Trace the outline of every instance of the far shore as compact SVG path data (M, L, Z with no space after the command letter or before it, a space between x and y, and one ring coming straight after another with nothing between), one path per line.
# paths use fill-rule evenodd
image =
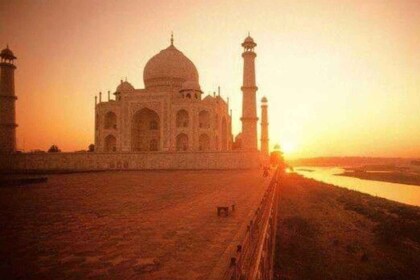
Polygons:
M341 176L353 177L366 180L380 181L393 183L406 184L411 185L420 186L420 174L412 174L404 172L399 172L395 171L391 172L369 172L353 170L354 171L346 171L340 174L336 175Z
M296 168L297 171L314 172L314 170L313 169L305 168Z

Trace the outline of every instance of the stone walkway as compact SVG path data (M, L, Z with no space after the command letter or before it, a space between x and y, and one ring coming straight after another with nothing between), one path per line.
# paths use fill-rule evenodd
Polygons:
M18 187L0 187L0 279L154 279L206 279L219 260L239 229L247 220L249 213L255 209L267 184L260 171L126 171L71 174L50 176L47 183ZM234 201L237 208L233 216L226 218L216 216L216 208L220 203Z

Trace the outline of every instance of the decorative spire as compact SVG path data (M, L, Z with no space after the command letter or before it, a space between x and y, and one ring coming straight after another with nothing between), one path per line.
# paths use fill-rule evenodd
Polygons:
M173 46L174 41L173 30L171 33L171 37L170 42L171 42L171 46Z

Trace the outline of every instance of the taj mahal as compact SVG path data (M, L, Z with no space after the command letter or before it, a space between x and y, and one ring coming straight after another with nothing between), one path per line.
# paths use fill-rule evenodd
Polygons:
M261 122L260 151L258 147L257 124L258 126L255 67L256 54L254 50L257 45L249 34L242 43L243 53L242 116L242 130L236 137L232 133L232 116L228 101L217 94L204 96L200 84L198 71L193 62L176 47L172 34L169 46L151 58L146 64L143 71L144 88L137 89L128 81L121 80L114 93L108 92L107 97L100 93L95 98L94 120L95 124L94 140L95 146L94 153L84 153L32 154L16 153L16 133L15 108L16 98L14 86L15 55L8 47L1 51L0 120L0 151L4 156L0 163L1 169L85 169L177 169L181 168L202 169L219 169L251 168L266 164L269 154L267 98L263 97L261 101Z

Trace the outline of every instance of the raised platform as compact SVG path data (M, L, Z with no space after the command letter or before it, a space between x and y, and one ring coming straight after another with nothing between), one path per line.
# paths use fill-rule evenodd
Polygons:
M117 171L54 175L50 175L48 182L35 185L30 188L0 188L0 245L0 278L62 279L67 278L90 279L207 279L232 243L237 244L238 232L246 226L259 204L271 178L262 176L262 170L232 170L228 171ZM216 207L224 201L235 201L235 211L227 217L217 217Z
M28 153L5 155L7 154L0 155L0 170L32 171L36 170L43 171L61 170L59 171L108 170L139 170L150 169L163 170L196 169L244 169L257 168L261 165L260 152L231 151L229 152L167 152L131 153L114 152L116 153L91 153L87 152L81 153L40 153L32 154Z

